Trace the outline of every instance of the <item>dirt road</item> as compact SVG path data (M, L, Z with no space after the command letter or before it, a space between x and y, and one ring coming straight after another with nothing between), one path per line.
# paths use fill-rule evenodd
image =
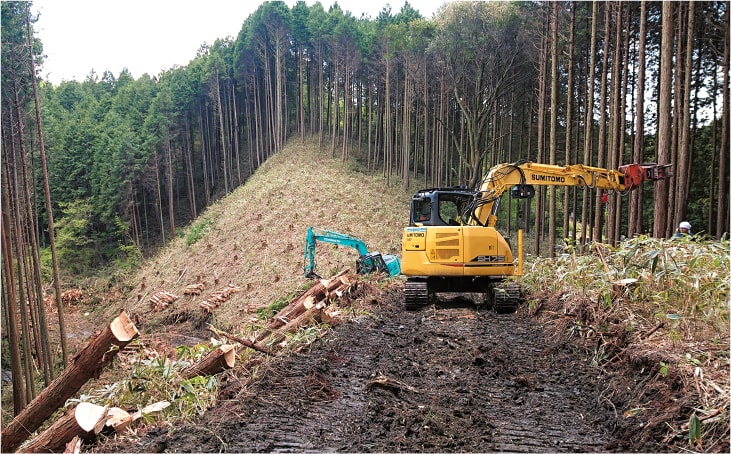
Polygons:
M373 316L364 316L337 327L303 351L275 359L245 388L233 380L223 387L222 401L196 422L172 430L154 429L135 447L127 445L125 450L183 452L273 452L331 451L350 452L458 452L511 451L515 452L576 451L607 451L618 445L609 435L618 415L602 393L605 388L601 375L587 364L587 359L567 346L551 343L533 319L521 313L500 315L459 299L447 300L417 312L403 311L403 292L393 291L370 309Z

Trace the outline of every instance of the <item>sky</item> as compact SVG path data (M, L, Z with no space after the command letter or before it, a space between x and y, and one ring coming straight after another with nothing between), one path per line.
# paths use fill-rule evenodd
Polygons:
M244 21L263 2L248 0L214 0L185 2L180 0L131 0L121 1L99 0L33 0L32 12L41 14L34 26L36 36L43 42L45 61L40 69L42 78L56 85L65 80L82 82L93 71L100 77L107 69L116 77L126 67L136 80L145 73L154 76L175 66L186 66L195 56L202 44L229 37L236 38ZM338 0L339 7L357 17L366 14L373 18L387 5L391 6L392 14L396 14L404 4L404 0ZM410 4L424 16L429 19L446 0L411 0ZM320 0L326 11L334 0ZM291 8L297 0L286 0ZM314 4L315 0L305 0L308 5Z

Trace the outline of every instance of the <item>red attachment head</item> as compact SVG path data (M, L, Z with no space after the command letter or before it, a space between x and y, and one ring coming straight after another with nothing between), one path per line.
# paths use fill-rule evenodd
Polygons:
M659 165L654 163L647 164L629 164L619 167L619 171L625 174L625 185L630 188L638 187L643 181L655 181L669 178L671 175L668 171L670 164Z

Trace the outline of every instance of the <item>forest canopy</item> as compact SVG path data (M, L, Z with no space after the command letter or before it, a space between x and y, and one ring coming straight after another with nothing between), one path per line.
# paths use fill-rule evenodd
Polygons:
M55 242L62 269L81 274L108 264L131 268L143 254L167 242L209 205L244 182L268 157L282 149L288 140L314 140L335 158L360 160L369 171L383 173L391 183L411 187L476 186L494 164L526 160L560 165L574 163L610 168L634 161L670 164L673 177L625 197L571 189L539 191L532 205L516 201L503 204L502 229L524 228L533 234L537 254L546 240L553 252L556 240L615 242L641 233L669 238L680 221L690 221L695 231L717 238L729 231L729 114L729 2L457 2L445 4L432 19L426 19L407 1L397 13L386 6L376 18L356 17L336 5L326 10L318 3L267 1L243 21L239 35L202 46L190 64L134 79L129 72L90 74L83 82L65 81L56 86L42 79L43 44L34 36L29 2L2 2L2 165L3 219L13 241L46 248L50 239L49 206L55 218Z

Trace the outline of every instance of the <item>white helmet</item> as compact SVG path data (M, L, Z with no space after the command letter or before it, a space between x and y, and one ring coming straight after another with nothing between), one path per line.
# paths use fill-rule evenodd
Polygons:
M691 225L689 222L685 221L681 222L679 225L680 230L681 229L686 229L690 230L691 229Z

